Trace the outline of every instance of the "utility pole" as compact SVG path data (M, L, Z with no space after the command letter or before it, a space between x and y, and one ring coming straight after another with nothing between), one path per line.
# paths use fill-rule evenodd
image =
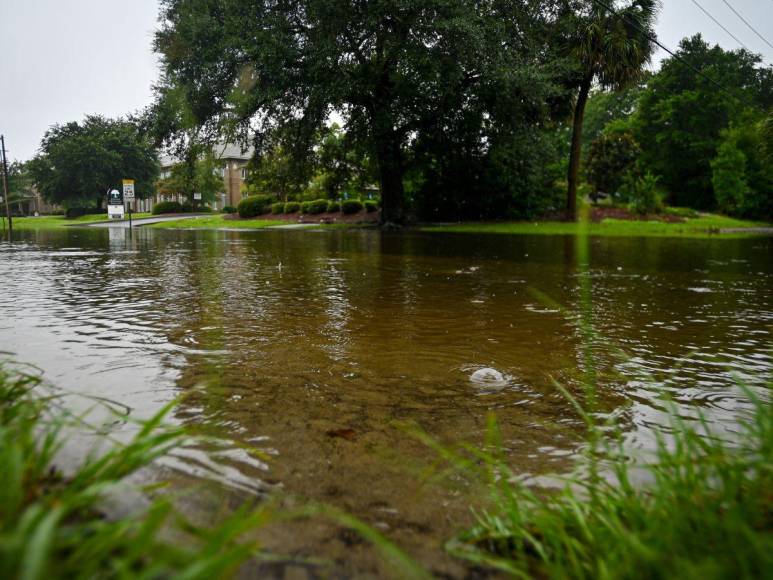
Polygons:
M8 220L9 240L12 233L12 219L10 210L9 199L8 172L4 136L0 134L0 146L2 153L2 162L3 184L4 197L5 201L6 215Z

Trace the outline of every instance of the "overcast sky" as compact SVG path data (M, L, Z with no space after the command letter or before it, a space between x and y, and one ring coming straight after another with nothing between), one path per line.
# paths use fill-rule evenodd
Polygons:
M152 35L156 26L157 0L0 0L0 132L5 135L10 159L28 159L34 155L45 131L51 124L83 119L83 115L96 113L108 116L119 116L142 108L152 101L151 85L158 79L157 61L151 50ZM658 26L659 39L669 48L676 49L680 38L700 32L709 40L730 49L740 45L699 9L692 0L664 0ZM773 63L773 49L757 36L720 0L695 0L752 50L763 54L767 64ZM764 37L773 45L773 0L726 0Z

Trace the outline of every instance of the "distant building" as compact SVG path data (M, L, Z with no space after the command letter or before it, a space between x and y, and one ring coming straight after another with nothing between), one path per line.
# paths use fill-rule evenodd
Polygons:
M9 203L12 215L20 216L28 216L36 214L44 215L51 214L58 214L64 211L62 207L57 205L48 203L34 187L30 186L24 192L16 194L9 197Z
M213 153L218 162L217 172L223 178L223 190L217 193L213 207L219 210L226 206L236 206L243 197L242 191L247 175L247 166L254 153L254 148L250 147L243 151L241 146L236 144L220 144L213 147ZM155 204L162 201L177 201L181 203L188 200L183 194L171 195L162 195L156 194L150 199L137 201L136 211L150 211ZM169 156L162 156L159 160L161 168L160 178L168 178L171 174L172 168L180 162L180 160Z

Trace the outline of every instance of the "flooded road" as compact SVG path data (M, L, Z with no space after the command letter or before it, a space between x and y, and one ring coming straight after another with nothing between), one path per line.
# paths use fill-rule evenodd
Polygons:
M165 403L185 393L173 417L201 433L230 438L239 443L213 454L189 450L178 454L167 466L186 476L224 482L233 493L232 503L276 489L343 508L376 527L437 573L460 575L464 569L442 553L442 542L472 521L469 510L479 491L461 484L422 485L437 455L407 433L405 425L415 425L443 444L482 442L490 412L498 419L509 464L524 477L569 469L583 439L582 421L552 385L554 379L580 394L583 369L582 340L573 314L580 310L577 242L573 237L456 235L359 231L271 231L237 232L70 229L19 233L15 244L0 243L0 349L43 369L51 382L68 390L118 401L138 417L147 417ZM663 420L657 389L670 391L685 417L702 408L716 428L731 432L745 400L736 380L761 390L773 371L773 238L719 240L600 238L591 240L592 314L599 341L593 345L602 412L619 418L632 448L652 445L652 428ZM267 547L298 558L323 558L333 563L326 573L360 576L384 572L369 545L322 522L276 526L263 538ZM502 375L491 383L469 379L486 368ZM119 421L111 429L118 433L131 427Z

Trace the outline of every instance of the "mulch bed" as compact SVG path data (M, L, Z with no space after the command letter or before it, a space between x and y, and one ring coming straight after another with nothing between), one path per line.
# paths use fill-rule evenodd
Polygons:
M253 219L284 221L289 223L324 224L339 223L348 224L371 223L375 224L379 222L379 211L367 213L364 211L354 214L343 214L339 212L315 214L315 215L295 213L293 214L265 214ZM231 220L235 222L245 221L236 214L231 214L224 216L224 220Z
M603 207L593 207L591 211L591 221L597 223L607 219L613 219L633 221L657 221L669 223L682 223L686 220L681 217L667 214L645 215L636 214L625 208Z
M591 210L590 218L593 223L599 223L606 219L613 219L631 221L657 221L667 223L681 223L686 222L684 218L678 216L666 214L653 214L643 215L631 212L628 208L615 207L593 206ZM542 216L541 221L575 221L573 220L567 220L566 212L560 211Z

